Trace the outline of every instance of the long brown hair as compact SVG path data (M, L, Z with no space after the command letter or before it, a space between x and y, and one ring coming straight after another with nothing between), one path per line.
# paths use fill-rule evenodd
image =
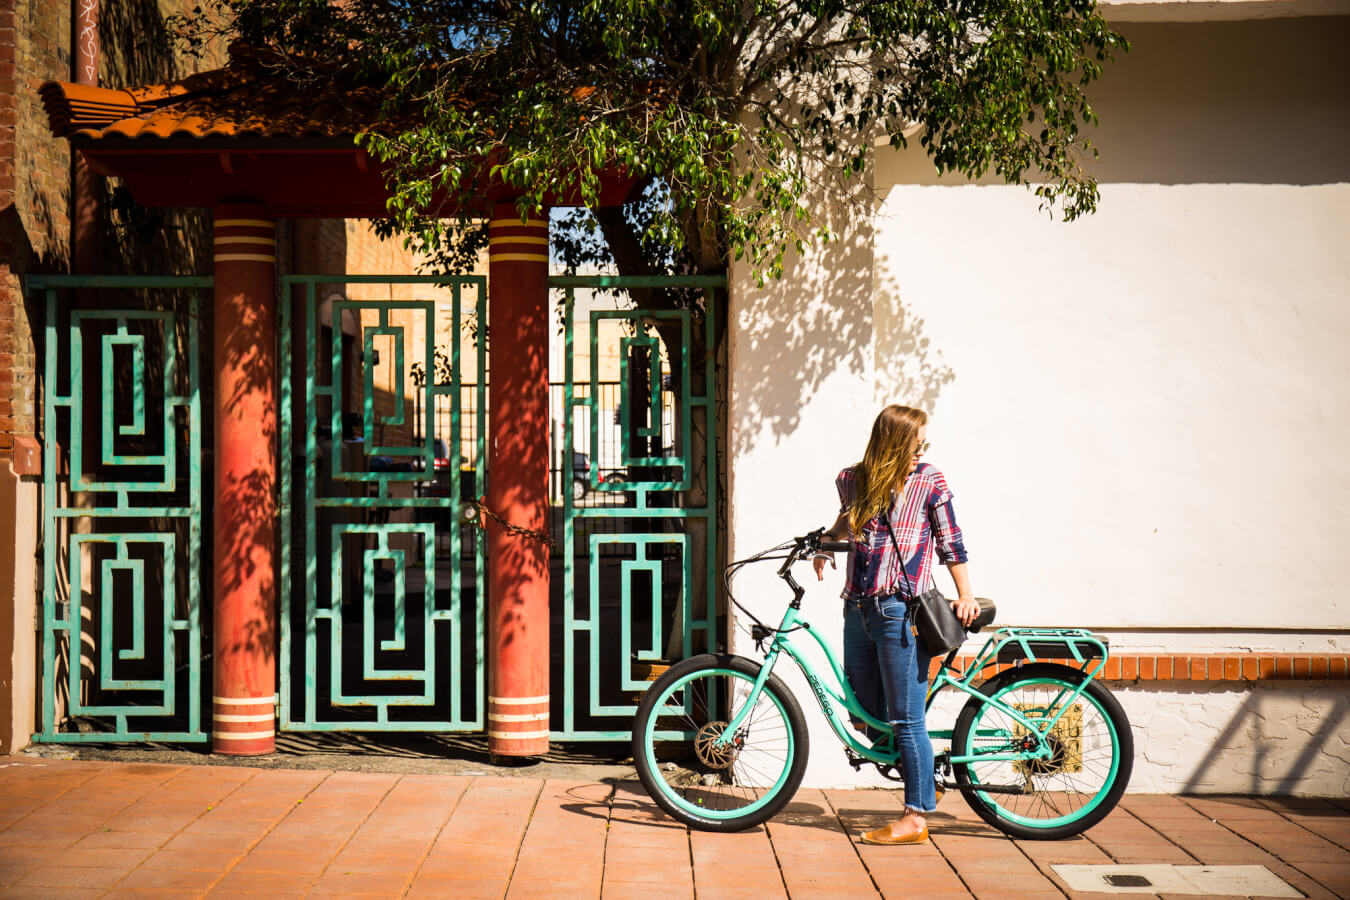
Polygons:
M928 416L923 410L892 404L883 409L875 420L863 459L856 467L854 489L848 512L849 531L858 536L865 524L888 509L892 501L892 491L901 492L910 471L912 461L920 443L920 428L927 424Z

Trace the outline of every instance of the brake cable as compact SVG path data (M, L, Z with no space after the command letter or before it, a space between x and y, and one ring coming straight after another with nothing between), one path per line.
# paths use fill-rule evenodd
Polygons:
M795 539L764 550L744 559L731 562L725 567L723 578L728 598L734 606L753 622L748 634L754 641L758 651L763 652L763 641L773 634L784 633L810 628L808 623L802 622L787 629L781 629L768 626L736 598L732 589L732 581L742 568L753 563L775 560L790 560L802 547L801 539ZM783 554L779 552L792 547L791 553Z

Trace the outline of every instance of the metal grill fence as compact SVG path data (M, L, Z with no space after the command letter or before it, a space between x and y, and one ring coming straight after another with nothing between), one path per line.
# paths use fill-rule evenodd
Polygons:
M567 465L562 431L564 383L550 383L550 405L553 420L550 432L550 454L549 487L554 537L561 547L561 508L565 491L570 491L575 507L623 507L632 500L624 491L594 490L595 483L623 484L630 476L621 462L620 404L623 393L622 382L599 382L599 420L593 430L589 421L576 423L574 459ZM471 465L478 436L477 384L460 385L461 428L459 453L453 455L442 435L450 434L451 405L449 397L438 397L435 411L417 410L414 440L419 442L433 425L437 458L435 486L443 494L452 488L458 472L462 500L471 498L475 474ZM662 390L661 448L670 448L674 445L675 411L672 391ZM589 399L590 384L580 383L573 388L578 399ZM576 524L586 534L594 523L582 520Z

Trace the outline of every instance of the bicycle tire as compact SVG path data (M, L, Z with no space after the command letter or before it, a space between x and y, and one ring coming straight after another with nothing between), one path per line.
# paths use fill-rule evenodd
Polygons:
M771 674L734 747L716 747L710 741L733 716L722 712L726 695L747 697L760 672L762 664L739 656L704 654L677 663L648 688L638 708L633 728L633 760L643 786L661 809L683 824L705 831L732 832L754 827L775 815L791 800L802 780L809 750L808 734L800 706L781 680Z
M1018 783L1034 789L1020 795L961 791L966 802L987 823L1015 838L1053 840L1077 835L1101 821L1115 807L1129 782L1133 761L1133 741L1128 719L1116 699L1101 683L1091 682L1068 712L1050 732L1053 755L1047 760L1005 761L954 764L953 768L958 785ZM978 687L984 695L1025 711L1031 709L1041 716L1057 710L1055 695L1065 689L1073 690L1086 676L1078 669L1053 663L1032 663L998 674ZM952 756L1009 749L1027 733L1012 717L981 699L973 697L963 706L953 733Z

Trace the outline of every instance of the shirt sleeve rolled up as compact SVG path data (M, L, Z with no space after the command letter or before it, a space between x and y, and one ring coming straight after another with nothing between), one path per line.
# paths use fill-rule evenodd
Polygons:
M957 523L952 503L952 493L943 486L939 489L935 490L929 508L930 525L934 540L934 549L939 560L945 565L964 563L968 561L968 554L964 544L962 531Z

